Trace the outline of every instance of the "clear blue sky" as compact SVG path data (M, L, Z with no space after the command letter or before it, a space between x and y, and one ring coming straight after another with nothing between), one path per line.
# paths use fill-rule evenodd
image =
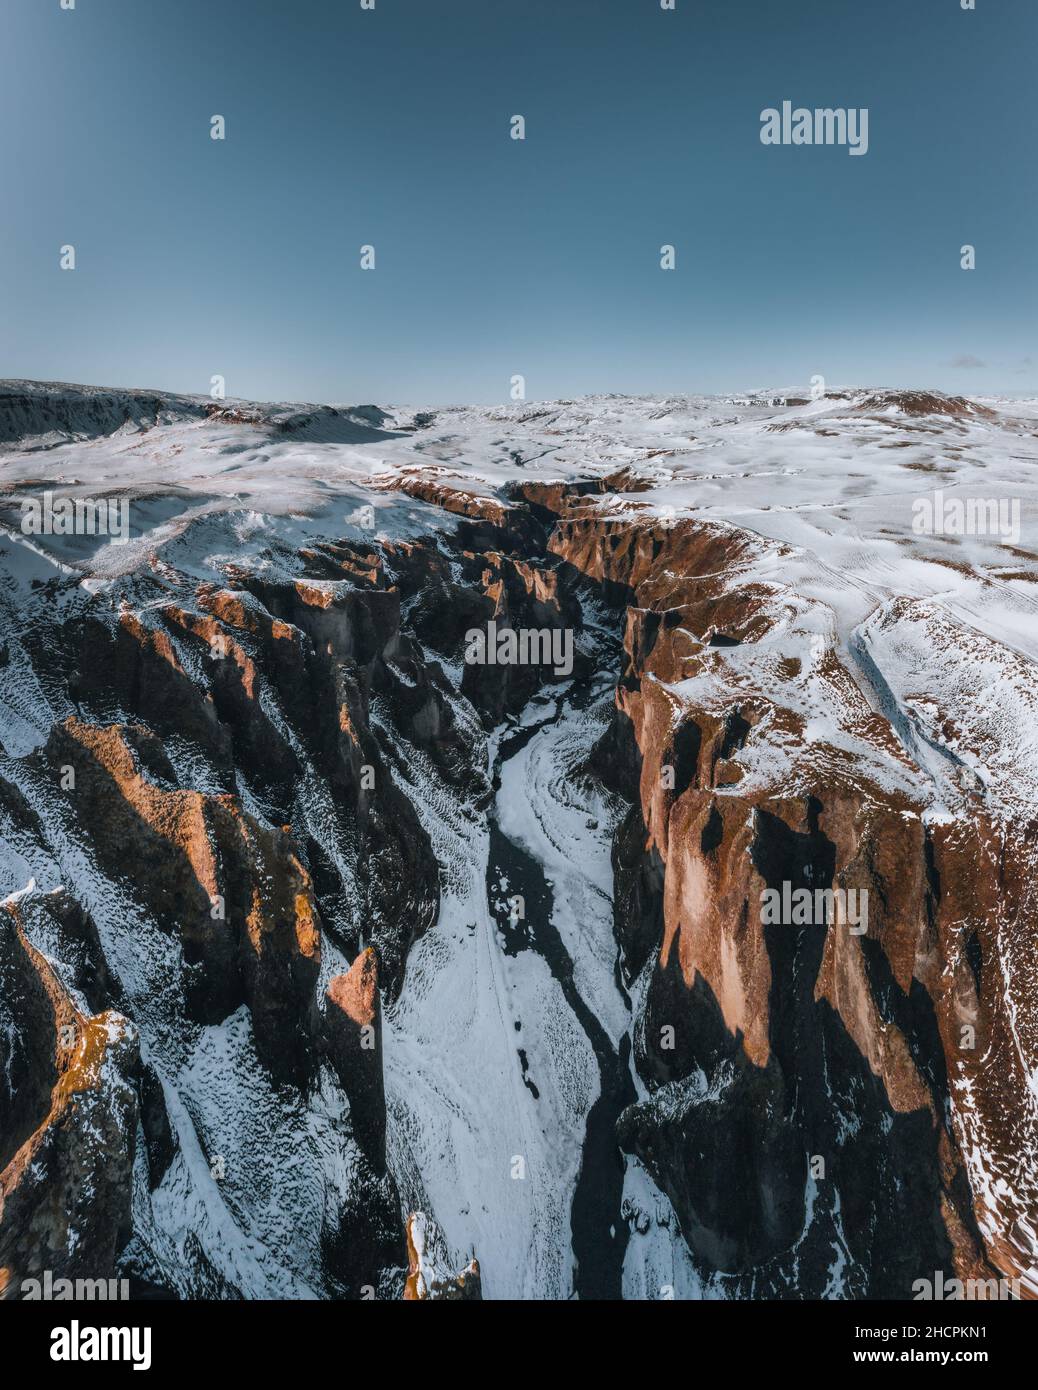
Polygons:
M983 0L969 13L955 0L679 0L673 13L651 0L378 0L372 13L353 0L75 0L4 0L0 26L0 374L206 392L213 373L226 376L228 394L263 399L422 402L507 400L511 375L524 374L530 399L594 392L713 391L826 380L1031 394L1038 390L1038 2ZM759 112L786 99L805 106L869 107L870 152L856 159L843 148L763 147ZM76 271L59 270L59 246L76 245ZM959 247L977 245L977 270L960 270ZM659 270L661 244L677 247L677 270ZM359 269L361 244L375 244L377 270ZM526 142L508 138L512 114L526 116ZM227 141L209 139L211 115L227 118Z

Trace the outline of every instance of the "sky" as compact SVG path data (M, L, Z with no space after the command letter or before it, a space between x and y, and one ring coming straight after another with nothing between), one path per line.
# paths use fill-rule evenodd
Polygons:
M1029 0L877 0L673 0L491 0L305 0L73 0L4 0L0 14L0 375L206 393L219 375L229 396L266 400L431 404L508 402L517 375L531 401L598 393L722 392L828 383L935 387L972 394L1038 392L1038 106L1034 94L1038 4ZM786 100L803 107L869 108L869 152L853 157L845 146L762 145L761 112ZM960 268L962 245L976 246L976 269ZM60 247L75 246L75 270L60 269ZM660 269L661 246L675 247L675 269ZM210 139L212 116L224 116L226 139ZM361 269L361 246L375 247L375 269ZM525 117L525 140L511 139L512 116Z

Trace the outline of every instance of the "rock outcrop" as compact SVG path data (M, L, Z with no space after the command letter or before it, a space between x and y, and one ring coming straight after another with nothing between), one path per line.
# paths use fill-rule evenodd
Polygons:
M755 541L708 525L618 527L571 515L571 500L550 542L553 551L612 595L624 595L627 665L618 686L615 721L593 762L632 802L615 845L617 927L627 979L646 973L644 1007L636 1032L636 1064L651 1094L621 1119L620 1142L641 1159L671 1199L690 1247L709 1269L748 1277L747 1289L768 1290L768 1263L797 1246L805 1291L824 1293L827 1270L808 1271L811 1250L831 1249L834 1238L850 1253L864 1296L906 1297L920 1270L951 1268L961 1278L1027 1277L1029 1243L985 1240L987 1195L969 1191L973 1144L984 1115L987 1162L1010 1171L1013 1139L994 1114L1019 1112L1028 1083L1016 1060L990 1068L1029 989L1019 976L1006 988L1005 966L1027 949L1036 906L1027 868L1033 826L1001 817L996 824L968 790L945 824L925 816L931 771L868 704L822 635L806 645L814 660L806 671L797 599L744 578ZM828 890L828 919L766 923L763 895ZM1021 1214L1033 1200L1031 1169L1016 1164L1011 1202ZM828 738L807 734L807 704L826 707ZM869 905L863 923L841 916L840 903L856 899Z
M382 1058L382 1026L377 954L371 946L360 954L347 974L334 977L328 986L325 1004L325 1048L349 1101L355 1138L377 1171L385 1170L386 1113Z
M134 1082L140 1067L137 1030L126 1018L110 1009L96 1015L83 1012L42 953L29 942L24 925L25 914L46 912L46 906L25 896L0 904L0 1297L20 1298L24 1280L40 1279L47 1270L62 1278L108 1279L114 1276L116 1257L130 1233L133 1159L138 1106Z
M478 1261L473 1257L461 1271L453 1271L441 1231L425 1212L412 1212L407 1222L408 1273L403 1295L404 1301L482 1301L481 1279Z

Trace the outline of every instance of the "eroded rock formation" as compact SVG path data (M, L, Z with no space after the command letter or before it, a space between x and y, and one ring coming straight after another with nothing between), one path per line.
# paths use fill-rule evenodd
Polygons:
M28 939L25 924L27 916L51 917L52 904L29 893L0 907L0 1214L0 1296L20 1298L22 1282L52 1271L65 1278L110 1278L131 1229L131 1183L138 1102L134 1082L141 1075L137 1031L125 1017L111 1009L93 1015L81 1009L44 956ZM60 933L62 924L56 918L46 925Z

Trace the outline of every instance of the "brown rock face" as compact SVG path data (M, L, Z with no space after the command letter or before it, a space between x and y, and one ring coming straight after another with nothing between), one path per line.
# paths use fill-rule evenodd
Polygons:
M469 631L485 631L492 621L498 630L579 633L582 623L580 603L554 563L543 563L539 556L532 561L500 549L508 533L502 530L484 550L469 549L464 538L454 566L448 567L435 547L421 543L393 547L391 560L399 569L401 593L409 605L408 622L417 637L432 650L453 661L463 653ZM462 667L461 692L478 711L487 729L520 710L542 685L570 678L559 675L552 663L482 664L465 660ZM587 668L587 658L574 648L574 669L578 674ZM471 774L471 751L465 753Z
M244 812L235 796L180 790L158 740L145 729L125 726L95 727L73 717L53 732L45 754L54 773L71 768L76 781L67 794L74 796L81 827L104 869L118 877L129 876L162 926L178 934L183 944L186 994L194 1016L201 1022L218 1022L244 1002L252 1011L257 1050L275 1075L301 1082L309 1073L314 1020L313 993L320 965L320 922L307 873L285 833L264 828Z
M123 1016L111 1011L91 1016L82 1014L41 953L30 944L23 929L21 904L9 903L0 908L0 1128L0 1269L7 1273L3 1296L21 1298L23 1279L40 1279L47 1270L56 1278L108 1279L114 1275L116 1255L130 1232L131 1179L138 1103L132 1082L139 1069L137 1032Z
M354 947L362 929L378 944L386 993L394 999L402 986L408 949L435 919L439 897L438 873L427 835L406 796L398 788L383 748L371 729L371 704L377 700L433 760L460 781L468 777L467 732L458 728L440 676L428 668L416 643L400 634L400 593L389 589L376 557L359 578L354 559L331 553L330 548L310 560L321 579L280 585L248 581L278 630L296 634L293 645L278 636L261 663L314 764L328 781L341 819L341 833L367 897L348 928ZM321 867L334 883L335 869L323 863Z
M1011 1233L1037 1194L1019 1165L996 1219L979 1169L1010 1170L1014 1143L1026 1146L1026 1067L1010 1055L1017 1005L1001 986L1006 961L1028 954L1038 916L1024 843L1034 828L993 820L971 796L959 798L954 819L933 824L924 817L928 780L891 724L873 710L827 644L818 641L813 670L781 635L802 620L803 605L792 594L742 578L761 541L702 523L623 525L598 520L577 496L541 498L559 517L549 548L626 612L626 666L617 689L615 721L592 762L633 803L614 842L616 924L628 980L648 971L636 1041L636 1063L652 1094L621 1117L620 1139L669 1194L688 1244L708 1268L731 1274L743 1295L769 1292L769 1266L797 1247L802 1292L820 1297L835 1237L859 1270L857 1294L909 1298L913 1280L944 1268L964 1277L1016 1276L1026 1271L1028 1239ZM820 920L767 922L764 894L832 892ZM831 737L806 736L805 707L826 709ZM869 905L864 923L847 919L852 894ZM980 1132L986 1149L977 1172L969 1165ZM814 1234L803 1235L810 1203Z
M464 800L486 800L484 734L436 664L401 626L401 593L380 549L322 542L292 558L291 571L226 572L226 584L195 584L162 563L101 595L78 594L26 628L25 651L54 694L48 734L20 765L32 795L0 776L0 823L16 854L55 873L55 849L91 889L108 883L140 911L141 923L104 921L105 939L123 949L137 929L145 960L157 927L181 948L181 978L125 981L133 950L108 968L92 918L73 897L48 908L58 921L40 930L48 948L58 932L61 976L103 1017L114 1008L146 1013L155 1063L132 1065L130 1097L143 1128L148 1188L156 1192L173 1166L181 1183L197 1137L205 1160L222 1165L228 1148L225 1193L235 1221L256 1190L271 1190L272 1147L256 1143L260 1128L291 1123L280 1099L264 1119L223 1126L218 1105L187 1118L165 1102L203 1028L201 1051L244 1004L252 1019L245 1033L231 1020L219 1042L254 1045L265 1071L256 1091L282 1098L281 1082L305 1093L285 1105L323 1104L327 1081L315 1064L327 1057L350 1101L351 1119L342 1121L361 1149L345 1177L327 1131L316 1140L328 1169L318 1217L298 1236L313 1261L305 1276L334 1296L359 1297L371 1285L391 1296L406 1260L399 1197L386 1171L379 985L391 1000L402 988L408 949L439 911L439 868L406 788L428 760ZM53 1083L18 1052L10 1058L13 1091L0 1087L0 1132L24 1142L45 1125ZM204 1233L190 1230L170 1269L176 1286L198 1296L233 1296L238 1271L218 1270ZM363 940L372 942L320 1011L316 992L324 930L351 959ZM7 1204L9 1241L50 1201L46 1188L20 1178ZM129 1178L137 1119L127 1120L126 1134L106 1131L112 1184ZM108 1245L91 1240L98 1268L108 1269L130 1230L122 1216L111 1217ZM32 979L11 997L11 1028L33 1031ZM124 1259L147 1282L164 1279L135 1233ZM204 1110L213 1097L205 1057L186 1085L199 1085ZM24 1251L11 1245L6 1268L21 1271ZM97 1208L111 1216L115 1195Z
M378 958L373 948L368 947L356 960L347 974L334 977L327 990L324 1030L326 1052L349 1099L355 1137L376 1171L385 1170L386 1116L382 1055L382 1030L381 1007L378 985Z

